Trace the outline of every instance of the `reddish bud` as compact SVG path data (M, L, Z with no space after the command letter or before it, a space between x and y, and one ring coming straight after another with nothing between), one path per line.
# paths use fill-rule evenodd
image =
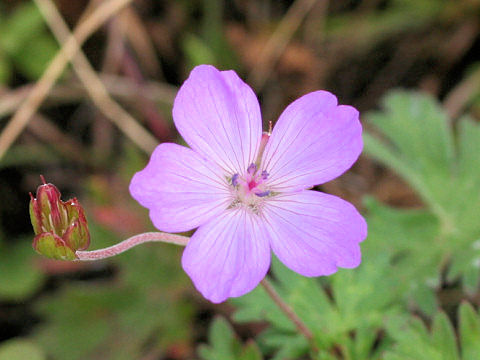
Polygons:
M35 199L30 193L30 216L34 231L36 235L33 244L34 249L41 254L50 258L66 260L74 260L76 257L75 252L78 250L84 250L88 248L90 241L90 237L87 223L84 211L76 199L72 199L65 202L62 201L60 191L52 184L47 184L42 176L43 184L38 187Z

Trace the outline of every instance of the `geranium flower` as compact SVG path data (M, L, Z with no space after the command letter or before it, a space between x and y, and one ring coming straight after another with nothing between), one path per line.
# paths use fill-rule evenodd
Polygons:
M181 87L174 102L173 117L176 127L190 148L171 143L163 143L155 149L146 168L134 175L130 185L130 191L133 197L150 210L151 221L159 230L167 232L184 232L198 227L184 250L181 264L196 287L206 298L215 303L221 302L230 297L238 297L254 289L266 274L270 266L271 250L287 267L305 276L329 275L337 271L337 267L350 268L358 266L361 260L359 243L366 237L367 229L364 219L351 204L337 197L308 189L336 178L352 166L361 152L363 146L358 111L351 106L337 105L337 97L326 91L312 92L298 99L288 106L277 121L270 136L262 133L262 120L258 101L251 88L240 79L234 71L219 71L212 66L202 65L193 69L189 77Z

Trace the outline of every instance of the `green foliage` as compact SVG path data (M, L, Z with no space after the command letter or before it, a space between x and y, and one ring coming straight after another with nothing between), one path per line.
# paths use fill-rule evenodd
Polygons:
M366 52L382 41L403 32L410 31L420 28L427 23L437 20L443 13L447 13L450 9L446 6L444 2L436 0L399 0L389 2L389 6L384 9L367 12L359 16L353 12L340 13L339 15L327 17L327 23L326 36L332 41L347 41L359 51Z
M480 210L480 171L478 154L480 153L480 126L468 118L464 118L459 121L456 138L454 132L439 104L427 95L396 91L387 96L384 101L384 111L371 114L368 121L380 132L381 139L366 133L364 139L366 153L393 169L413 187L424 201L427 213L435 217L438 223L435 230L418 241L409 241L405 232L403 241L395 241L390 244L396 252L404 257L403 261L410 270L410 278L417 284L413 287L425 294L429 291L426 286L430 282L430 288L435 288L439 281L440 273L448 263L448 279L453 280L460 277L466 290L473 291L478 287L479 277L480 245L480 225L478 221Z
M47 358L43 351L36 345L29 340L17 338L0 344L0 360L46 360Z
M239 69L239 64L229 42L225 36L225 32L223 20L223 14L224 0L202 0L203 9L202 26L202 35L187 34L183 39L182 46L187 62L187 69L202 64L211 64L221 68L230 69ZM187 2L184 6L191 8L191 3Z
M0 241L0 299L13 301L11 300L19 301L27 298L34 294L43 284L44 274L36 267L34 262L37 257L32 251L31 241L25 241L25 239L18 239L15 245L5 244Z
M480 314L476 314L474 310L469 304L465 303L460 306L459 313L459 320L461 352L463 359L473 359L480 356Z
M26 77L32 80L38 79L42 74L48 64L58 49L58 46L56 42L47 30L41 14L32 1L18 6L8 17L0 17L0 83L5 83L9 81L13 66Z
M45 166L60 162L59 161L59 155L50 147L48 145L38 144L26 145L20 144L12 146L1 160L0 165L0 169L11 167L32 166L32 165L41 166ZM3 116L0 113L0 118Z
M260 287L248 295L232 301L238 307L233 317L238 322L266 321L269 325L255 340L241 341L226 320L217 317L212 323L207 344L199 347L198 354L203 360L262 360L264 354L268 359L363 360L480 360L480 315L468 303L461 304L456 319L451 321L440 311L436 293L445 279L452 285L460 283L469 295L478 294L480 253L480 125L468 118L460 119L454 126L436 101L420 93L394 92L385 98L382 110L368 116L373 132L365 134L365 152L398 173L419 194L425 206L419 209L395 209L370 198L364 201L370 236L362 245L363 262L358 269L341 270L333 276L313 279L294 274L275 259L272 266L273 286L313 332L317 353ZM84 264L87 274L96 269L108 275L90 280L65 280L63 275L54 280L56 286L40 292L46 276L36 264L38 256L31 250L31 240L19 239L14 243L0 242L0 301L31 302L41 321L26 339L19 338L0 344L0 360L120 359L179 358L188 356L169 354L169 347L191 349L194 307L184 296L186 288L193 289L180 266L180 249L166 245L147 245L132 250L112 260L94 264ZM402 34L426 33L428 22L442 22L448 25L438 34L452 32L468 7L478 10L472 1L394 0L385 2L365 1L351 6L362 11L348 11L342 4L331 8L326 16L308 16L291 41L301 46L314 25L334 54L342 54L335 47L354 48L343 54L366 53L380 44L389 48L384 71L395 67L396 59L411 55L415 49L398 40ZM176 13L174 21L164 21L174 29L172 39L180 39L184 57L177 61L190 67L203 63L211 63L223 68L242 68L231 47L224 19L225 15L239 21L246 14L247 41L254 41L273 31L279 8L288 5L274 2L235 4L235 9L224 9L225 2L218 0L202 0L197 2L186 1L161 4L165 13L185 10L186 16ZM38 79L58 49L39 12L31 1L20 1L21 5L7 15L3 10L12 6L0 4L0 86L12 82L14 72L29 81ZM54 144L38 145L27 139L14 145L2 160L0 168L26 166L57 168L62 159L71 159ZM146 159L132 148L122 157L86 159L86 171L105 170L127 180ZM120 241L117 235L90 223L95 249ZM279 61L276 81L290 71ZM436 41L427 37L425 54L438 54L428 47ZM111 194L104 192L102 205L109 205ZM460 30L468 29L470 19L466 17ZM270 88L261 96L271 102ZM421 313L423 320L411 315L412 310ZM120 165L112 171L111 159ZM156 43L164 35L161 28ZM253 16L241 12L253 10ZM160 45L158 55L165 56ZM149 21L146 28L156 27Z
M282 265L278 260L274 259L272 266L273 276L278 280L274 282L274 286L283 299L292 307L313 333L317 345L325 357L336 348L340 348L343 355L353 359L377 359L382 346L388 344L388 340L381 346L376 346L375 343L385 320L405 316L405 312L401 300L402 287L384 275L389 272L389 256L373 250L364 255L365 261L357 271L341 270L322 285L322 279L306 278L291 271ZM234 302L239 306L234 318L238 321L257 321L261 319L269 321L272 326L262 334L260 340L267 353L276 350L275 359L294 359L308 352L309 346L305 339L296 332L293 325L276 306L261 287Z
M183 46L186 57L189 59L189 67L192 68L200 64L215 64L216 60L215 55L207 44L199 37L193 34L189 34L184 38L183 42Z
M426 314L434 314L438 307L435 291L440 283L440 276L447 263L451 280L460 274L466 288L472 290L478 287L478 268L480 229L478 221L480 178L478 162L480 150L480 127L468 119L461 119L456 138L440 106L427 96L415 93L395 92L385 98L385 111L372 114L369 118L381 136L381 140L367 133L365 137L366 152L392 168L405 178L419 194L426 204L426 208L410 210L390 208L370 198L365 201L370 235L362 246L362 264L355 270L341 270L329 278L313 279L305 278L287 269L274 258L271 272L275 279L274 286L283 299L292 307L313 333L319 353L314 356L319 359L335 359L339 351L344 359L380 359L398 341L398 335L385 324L403 324L409 321L409 305L413 302ZM308 353L311 347L260 287L251 293L234 301L238 308L234 318L239 322L265 320L272 324L259 338L260 345L266 354L274 353L274 359L295 359ZM434 322L435 338L448 336L448 329L440 315Z
M426 210L404 210L396 209L383 205L369 197L365 202L368 212L369 236L363 245L363 262L370 263L370 257L379 254L387 264L381 275L385 282L395 283L397 287L401 287L398 293L406 303L411 298L415 299L416 303L423 312L430 314L436 309L437 303L433 289L439 284L438 274L441 269L441 261L444 255L443 249L432 246L431 242L439 236L439 222L433 214ZM416 264L412 267L411 256L416 256Z
M273 259L272 272L276 280L273 285L285 301L292 307L314 334L317 345L320 349L320 358L329 359L334 349L339 349L346 359L376 359L381 358L382 351L390 346L392 341L389 337L380 337L386 322L395 319L405 319L408 315L408 295L413 294L422 308L431 312L435 309L436 301L433 293L422 291L430 282L421 287L415 277L421 271L430 271L432 257L423 257L424 263L418 262L420 269L412 267L407 256L399 252L396 243L403 244L403 249L421 244L426 245L424 240L438 235L438 219L427 210L397 210L380 204L371 198L366 203L368 211L369 238L362 244L363 262L357 269L341 270L336 274L327 278L313 279L303 277L287 269L277 260ZM309 345L295 330L292 324L274 304L261 287L234 302L239 306L234 318L238 321L255 321L260 318L268 321L272 326L261 335L260 340L267 353L276 352L275 359L295 359L309 351ZM436 270L426 275L425 279L431 281L437 274ZM441 257L441 252L436 252L437 256ZM425 248L421 251L430 251Z
M198 350L201 359L206 360L259 360L263 359L260 351L253 341L249 342L244 346L236 336L230 324L224 319L218 316L212 323L209 332L208 341L209 339L209 345L201 345Z
M0 48L0 84L4 84L9 82L12 70L12 69L7 57L2 52Z
M389 333L396 339L396 344L392 350L388 351L385 356L385 360L401 360L405 359L418 360L474 360L480 358L480 317L469 303L462 303L459 309L459 346L457 343L455 331L448 318L444 313L439 313L435 315L430 332L419 318L413 318L405 323L394 323L389 325Z
M119 269L114 281L104 281L72 284L64 287L37 303L37 314L49 319L48 323L43 324L37 329L34 337L48 352L52 359L105 359L126 360L143 358L145 352L159 348L163 354L168 346L174 344L187 344L191 336L191 326L192 306L182 298L182 290L186 283L186 276L173 267L179 265L178 250L175 246L152 244L148 246L136 248L112 260L112 266ZM92 223L90 227L92 238L102 240L103 244L95 242L98 247L118 242L117 237Z

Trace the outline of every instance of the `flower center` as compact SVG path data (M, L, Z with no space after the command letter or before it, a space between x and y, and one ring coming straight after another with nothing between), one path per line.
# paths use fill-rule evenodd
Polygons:
M257 213L265 197L269 196L271 192L267 189L265 181L268 179L268 173L265 171L258 170L256 165L252 163L248 168L246 173L241 176L240 174L234 174L231 179L231 188L233 199L231 207L242 205L247 206Z

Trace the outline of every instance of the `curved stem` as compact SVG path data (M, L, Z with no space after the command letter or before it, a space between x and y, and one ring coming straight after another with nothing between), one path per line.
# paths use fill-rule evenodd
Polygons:
M164 242L182 246L186 246L190 238L185 236L160 232L149 232L133 236L115 245L102 249L90 251L76 251L78 261L93 261L108 258L122 253L140 244L147 242ZM264 278L261 283L268 295L286 316L291 320L298 330L311 344L313 349L316 350L316 347L313 343L313 334L288 304L284 302L267 278Z
M133 247L146 242L164 242L184 246L189 242L189 237L161 232L147 232L149 233L144 233L133 236L115 245L102 249L90 251L77 251L76 254L79 261L90 261L99 260L115 256L128 250Z
M307 340L312 343L313 341L313 335L312 333L305 324L298 316L290 306L286 303L283 300L266 277L261 282L261 284L264 288L267 293L271 298L274 302L282 311L294 324L299 332L304 335Z

